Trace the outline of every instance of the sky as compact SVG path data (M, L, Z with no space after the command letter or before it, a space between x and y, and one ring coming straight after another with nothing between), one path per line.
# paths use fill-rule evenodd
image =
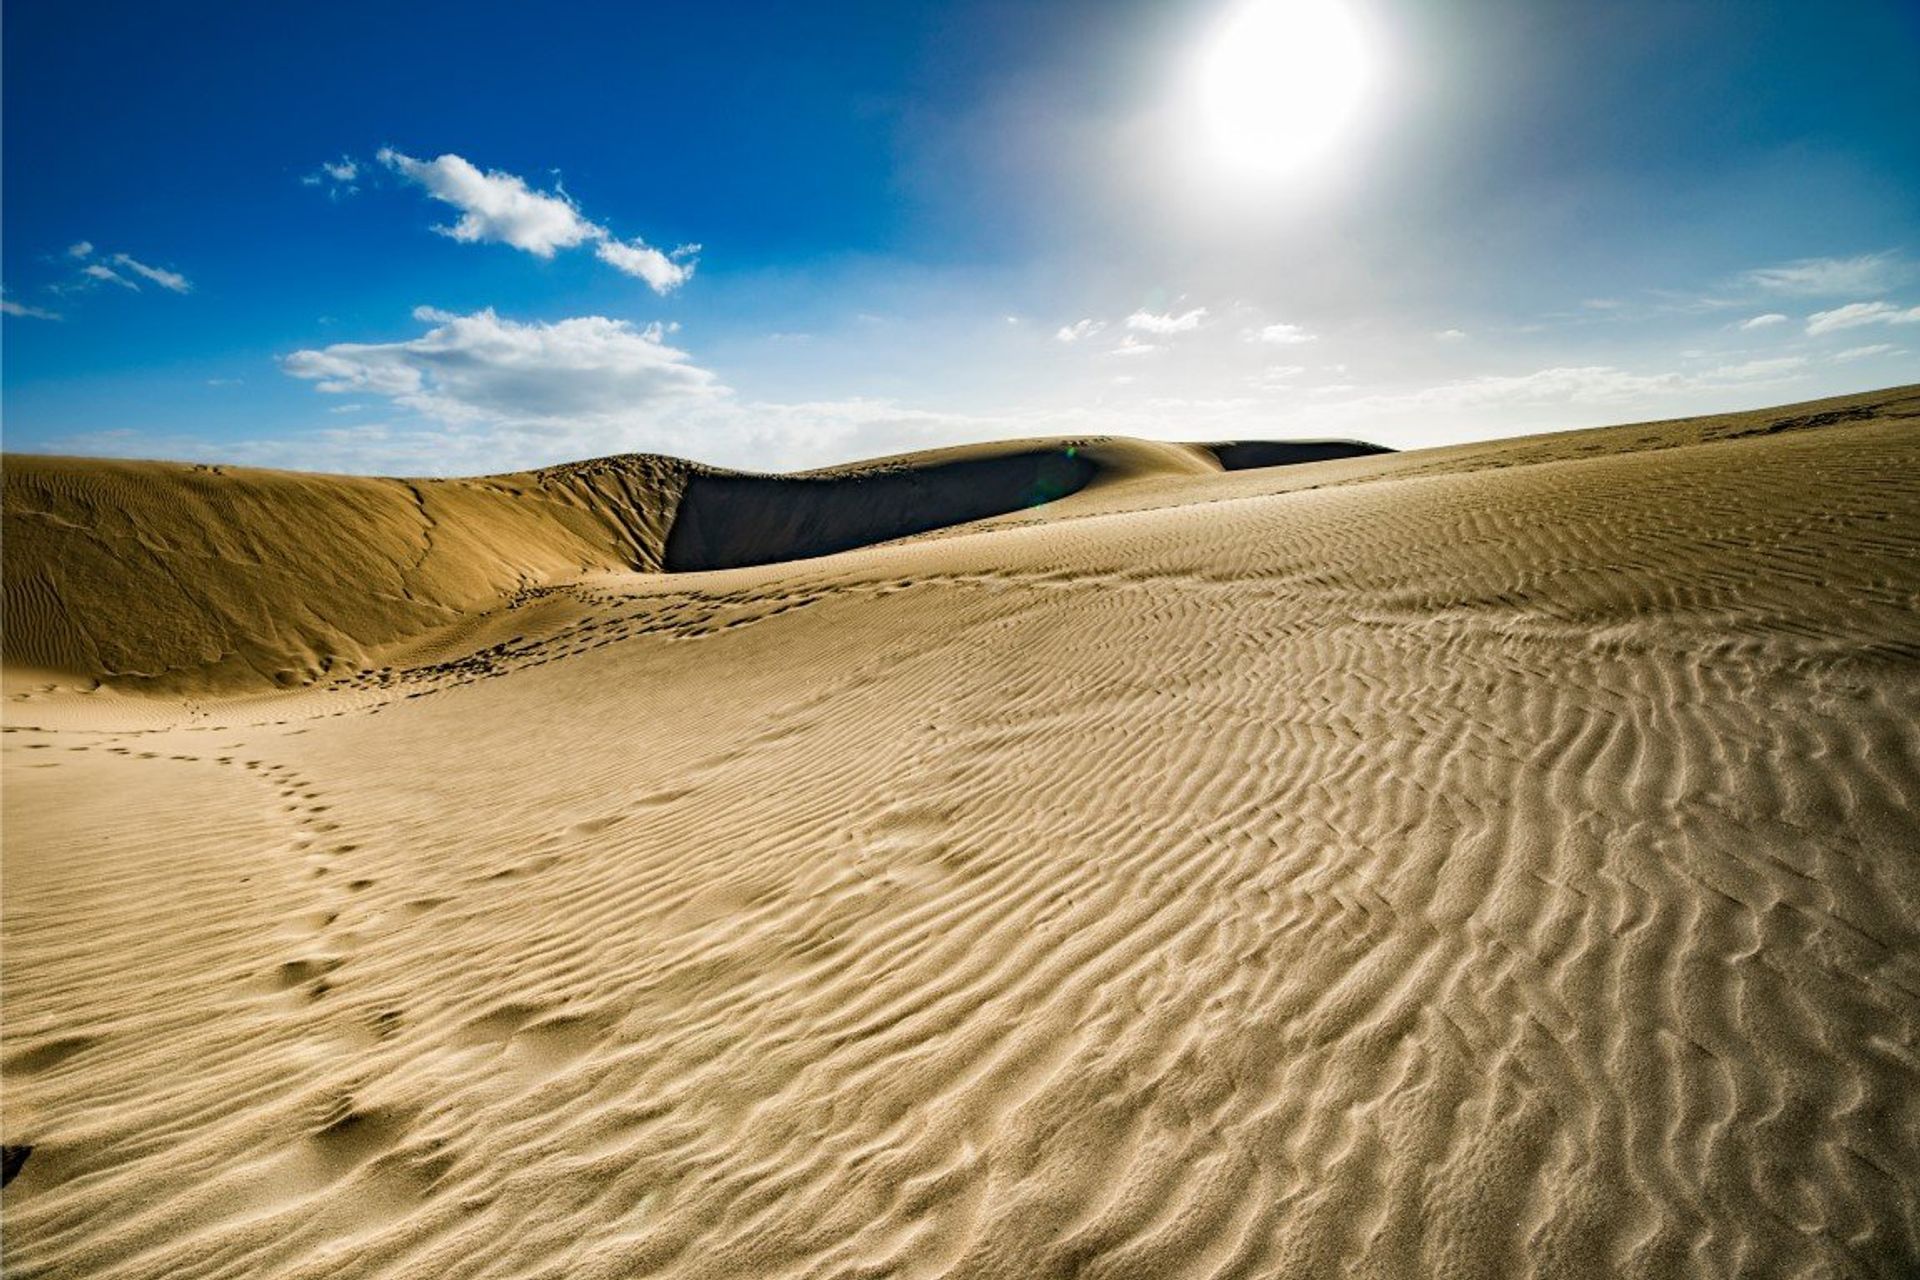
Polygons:
M789 469L978 439L1111 433L1174 439L1360 437L1400 448L1773 404L1920 380L1920 7L1909 0L1225 0L659 5L460 3L169 6L16 0L0 16L0 400L5 448L407 475L486 473L634 450L750 469Z

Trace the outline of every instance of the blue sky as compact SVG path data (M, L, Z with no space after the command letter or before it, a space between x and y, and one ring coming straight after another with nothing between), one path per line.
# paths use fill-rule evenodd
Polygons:
M4 9L4 429L7 448L410 473L483 472L637 448L773 469L982 438L1099 431L1177 438L1355 434L1402 446L1771 403L1920 380L1920 12L1909 0L1835 4L1665 0L1228 0L667 7L529 4L78 6L38 1ZM1279 11L1274 38L1246 36L1252 10Z

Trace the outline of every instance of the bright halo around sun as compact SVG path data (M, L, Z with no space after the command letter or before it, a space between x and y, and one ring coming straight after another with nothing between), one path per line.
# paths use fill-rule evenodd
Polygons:
M1376 56L1362 22L1345 0L1238 0L1209 34L1195 68L1199 139L1212 162L1236 174L1257 179L1280 178L1316 164L1336 152L1361 115L1377 76Z

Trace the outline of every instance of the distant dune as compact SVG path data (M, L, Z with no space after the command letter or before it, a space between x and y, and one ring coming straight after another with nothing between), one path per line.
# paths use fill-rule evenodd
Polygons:
M4 1027L0 1033L7 1273L33 1277L547 1277L1916 1276L1920 1255L1920 387L1767 410L1392 454L1352 443L1020 441L767 477L636 455L472 480L389 480L15 455L4 468Z

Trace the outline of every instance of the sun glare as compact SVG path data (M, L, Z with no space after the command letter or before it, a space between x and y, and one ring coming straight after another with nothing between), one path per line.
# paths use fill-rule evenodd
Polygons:
M1272 179L1293 173L1334 153L1358 117L1376 77L1376 60L1360 20L1344 0L1239 0L1210 34L1197 62L1195 95L1200 137L1211 161L1241 176Z

